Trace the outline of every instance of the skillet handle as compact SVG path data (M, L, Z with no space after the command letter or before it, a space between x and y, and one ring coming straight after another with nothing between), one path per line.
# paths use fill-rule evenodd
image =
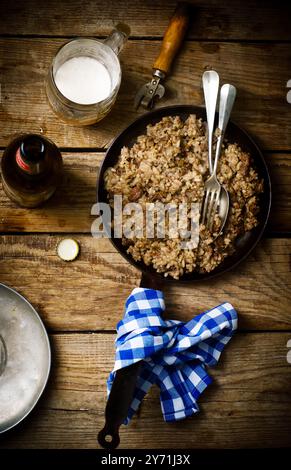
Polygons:
M116 448L119 444L120 440L119 435L119 428L126 419L130 405L132 401L140 366L140 362L139 362L117 371L114 379L105 411L105 420L106 420L104 428L98 433L98 442L103 448L111 450Z
M104 449L112 450L119 446L120 440L119 429L127 417L129 409L133 399L135 388L141 365L141 361L126 367L118 370L115 376L105 410L105 425L98 435L98 442ZM154 289L161 290L162 282L159 277L149 274L143 273L140 282L140 286Z

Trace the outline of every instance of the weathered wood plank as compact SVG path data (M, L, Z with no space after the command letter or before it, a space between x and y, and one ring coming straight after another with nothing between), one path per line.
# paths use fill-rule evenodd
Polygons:
M176 6L176 0L139 0L112 0L104 5L104 1L98 0L90 0L82 1L82 8L79 0L49 0L44 3L33 0L29 0L25 2L2 0L0 12L2 34L27 34L83 36L107 35L115 24L119 22L125 22L131 27L131 36L154 37L161 37ZM226 40L225 39L261 40L266 39L291 40L289 24L291 14L289 5L285 2L280 2L280 9L277 2L270 0L261 5L254 0L245 2L238 0L233 0L230 8L228 3L215 0L210 0L206 3L202 0L189 0L193 7L193 16L188 36L190 38Z
M283 231L291 231L291 176L291 154L265 154L266 160L270 173L272 185L272 204L269 223L268 224L268 230Z
M0 228L0 232L69 232L78 232L91 233L91 225L95 218L91 214L91 207L96 201L96 186L98 173L100 164L104 156L104 153L87 153L85 154L63 153L64 165L64 171L62 184L53 197L45 204L41 207L32 210L19 207L11 201L7 197L2 188L2 184L0 181L0 207L1 205Z
M200 413L194 417L175 423L166 424L162 418L157 390L155 386L146 397L139 413L128 427L121 426L121 448L232 448L255 447L279 447L291 445L290 427L291 423L291 397L290 390L291 368L286 359L287 343L290 337L289 333L267 333L263 334L238 334L226 349L218 366L210 370L214 381L204 393L199 402L201 409ZM48 388L36 411L15 431L1 438L0 447L65 448L96 448L96 435L102 426L106 395L105 383L113 363L113 347L114 335L94 334L89 335L76 334L52 336L53 356L54 367Z
M65 167L63 183L52 199L40 208L32 210L20 208L10 201L2 190L2 185L0 180L0 204L1 208L0 225L0 232L43 232L66 233L76 232L90 233L94 216L90 215L92 206L96 200L96 186L98 170L105 153L89 153L81 154L63 152ZM291 154L267 154L266 158L271 174L274 195L270 219L268 226L268 232L291 232Z
M96 240L90 236L80 235L76 236L82 246L79 258L71 263L62 262L56 254L56 246L61 237L44 235L10 236L6 235L0 238L0 281L17 289L33 303L50 329L59 330L113 330L122 315L124 303L131 290L139 284L140 273L129 265L115 250L108 240ZM189 283L169 283L164 286L168 317L189 321L193 316L226 300L232 303L238 310L240 317L240 328L269 330L278 329L290 329L291 323L290 307L291 297L291 284L290 263L291 239L271 239L262 241L250 257L233 271L209 282Z
M73 127L61 122L50 109L45 97L44 80L50 63L59 46L65 42L60 39L1 39L0 44L0 64L2 71L1 83L2 87L2 100L0 110L0 146L5 146L15 133L29 131L37 132L42 131L63 147L106 147L115 135L143 111L136 112L133 107L133 101L136 91L149 78L152 63L159 47L159 41L129 41L122 55L123 69L123 81L117 102L112 113L97 125L84 128ZM184 103L202 104L201 76L205 68L213 67L220 73L222 82L231 82L238 87L238 96L233 115L234 119L253 134L264 148L275 150L291 149L291 134L285 130L291 126L291 106L286 99L286 85L290 77L291 50L289 44L248 44L204 42L187 42L178 59L172 75L167 84L167 99L163 100L160 105Z

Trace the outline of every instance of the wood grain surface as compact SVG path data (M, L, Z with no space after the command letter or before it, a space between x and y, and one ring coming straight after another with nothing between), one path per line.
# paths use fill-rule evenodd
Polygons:
M113 0L107 1L105 8L103 0L84 0L81 7L79 0L47 0L43 3L37 0L15 1L1 0L0 15L4 18L13 18L13 27L10 21L2 21L0 34L13 35L81 36L106 36L118 22L124 22L130 26L132 36L161 38L176 7L176 0ZM265 0L262 9L262 4L255 0L225 2L216 0L189 0L192 7L192 20L187 38L214 39L224 41L229 39L246 40L290 40L290 17L291 9L288 2L280 0L276 2L269 0ZM278 7L282 11L278 15Z
M208 370L214 380L199 400L201 410L199 414L186 420L174 423L165 423L162 417L157 388L154 386L143 402L140 412L128 427L121 426L121 448L213 448L274 447L291 445L291 366L286 362L287 342L290 336L288 333L236 334L223 353L221 361L218 366ZM54 366L50 381L50 386L33 414L23 424L0 441L0 448L14 447L51 448L97 448L96 435L103 425L106 396L105 382L113 364L113 335L95 334L76 334L72 335L51 335L54 358Z
M96 179L104 151L116 135L144 111L134 111L133 102L136 91L150 78L152 65L159 51L162 37L176 4L176 0L83 0L12 1L2 0L0 4L0 150L4 149L14 136L23 132L40 132L54 140L62 150L65 166L63 184L51 200L41 208L30 210L19 208L7 199L0 184L0 281L18 290L35 306L50 332L53 363L52 375L44 395L30 417L14 430L0 437L0 448L97 448L96 436L102 425L106 399L105 382L114 360L114 329L123 312L125 298L139 282L140 273L122 258L107 240L96 240L89 234L94 217L89 214L96 199ZM228 346L218 367L210 371L215 381L201 397L201 413L193 418L168 425L162 419L157 389L153 389L145 399L140 412L128 427L121 427L122 448L210 448L291 447L291 367L286 358L291 328L291 132L291 105L287 101L287 81L291 79L291 32L290 28L291 6L288 2L269 0L263 2L235 0L231 2L192 0L193 12L191 27L166 85L166 96L158 105L183 104L202 105L201 75L205 69L215 68L223 81L232 83L239 89L233 115L235 121L250 132L264 152L273 184L273 206L265 238L246 261L231 272L210 282L166 284L164 288L168 317L187 321L197 314L226 300L233 304L239 315L239 332ZM51 111L45 96L44 81L54 54L70 37L83 36L106 37L117 22L124 22L131 27L131 36L121 55L123 78L118 99L111 113L99 124L85 128L72 127L60 121ZM79 257L72 263L62 262L55 253L58 241L68 235L78 239L81 249Z
M1 81L0 146L5 146L15 134L22 132L43 132L61 147L95 148L105 148L113 138L143 111L135 112L133 104L135 93L150 78L152 64L159 50L159 42L149 40L130 40L122 53L123 80L118 98L113 110L105 119L95 125L82 128L67 125L58 119L48 105L45 94L44 82L50 63L58 49L64 43L64 39L28 39L0 38L0 67L2 71ZM241 43L224 43L191 41L186 43L175 63L172 74L167 82L167 92L166 99L160 101L158 105L183 104L203 105L201 78L204 69L213 68L219 72L222 82L230 82L238 88L238 94L233 113L233 119L252 134L264 149L275 150L291 150L291 134L285 130L291 125L291 106L287 101L287 82L290 78L291 49L289 44Z
M94 221L95 217L91 215L91 209L96 200L96 186L99 168L105 154L101 152L88 152L82 153L74 152L63 152L64 164L64 175L62 185L51 200L39 208L32 210L21 208L8 199L4 192L0 180L0 232L12 233L17 232L91 233L91 226ZM291 154L265 153L266 161L270 170L274 196L269 223L267 228L268 233L277 232L291 232Z
M81 253L77 260L71 263L64 262L56 255L56 246L61 237L44 235L6 235L0 237L0 281L15 288L28 298L38 310L50 330L113 330L122 315L125 300L133 288L139 285L140 273L121 257L106 239L100 240L94 239L89 235L75 235L81 246ZM187 283L168 282L164 286L168 317L186 321L205 310L227 300L237 308L240 316L240 328L258 330L291 330L290 306L291 302L291 280L290 265L291 239L269 239L261 242L259 246L248 259L231 272L207 282Z

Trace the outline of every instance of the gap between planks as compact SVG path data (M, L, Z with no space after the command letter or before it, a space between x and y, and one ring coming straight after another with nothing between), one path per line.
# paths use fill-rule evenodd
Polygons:
M192 37L184 40L185 43L193 43L197 42L202 43L223 43L230 44L228 43L241 44L291 44L291 39L242 39L236 38L226 39L208 38ZM88 37L88 35L60 35L38 34L34 34L30 33L22 34L4 33L0 35L0 39L59 39L65 39L69 40L73 39L77 37L84 38ZM163 40L163 36L144 36L140 35L136 36L128 36L128 41L154 41L158 42ZM90 33L89 37L99 40L104 40L108 38L108 36L102 35L91 35Z
M99 334L112 335L116 335L116 330L99 330L101 329L93 330L55 330L48 328L46 328L48 335L51 336L74 335L74 334L85 335ZM275 329L277 330L267 330L263 329L259 330L245 329L237 330L235 334L245 335L250 334L267 334L272 333L278 334L287 333L291 333L291 329L289 330Z

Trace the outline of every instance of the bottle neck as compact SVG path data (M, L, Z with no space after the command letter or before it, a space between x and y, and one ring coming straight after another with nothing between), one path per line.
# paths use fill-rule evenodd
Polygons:
M22 155L20 147L16 150L16 154L15 159L18 166L21 170L27 174L32 175L37 175L42 174L45 168L45 159L41 159L38 161L29 161Z

